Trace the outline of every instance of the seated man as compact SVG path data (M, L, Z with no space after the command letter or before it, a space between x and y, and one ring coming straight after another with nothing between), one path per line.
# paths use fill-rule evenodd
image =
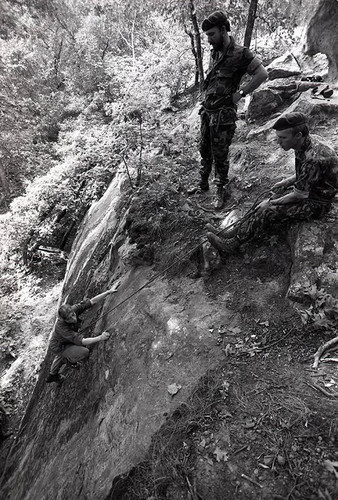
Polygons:
M100 302L110 294L115 292L120 284L118 280L111 289L90 299L86 299L79 303L72 306L65 304L60 307L58 313L58 317L52 337L50 345L52 351L55 355L50 371L50 373L46 381L47 383L56 382L63 382L59 374L59 369L64 363L68 362L74 365L78 362L88 357L90 352L87 347L98 342L107 340L110 336L109 332L105 331L97 337L85 338L78 331L80 326L79 315L87 309Z
M274 233L283 227L287 228L290 224L320 218L329 212L334 197L338 187L338 157L333 149L310 136L305 114L294 112L281 116L273 126L276 132L279 145L286 151L295 149L295 174L290 177L275 184L272 188L274 194L271 198L264 200L255 208L230 228L221 232L208 223L206 227L208 231L207 236L210 242L219 252L223 260L227 255L235 253L241 244L246 242L253 237L266 233ZM285 192L289 187L293 188L291 192Z

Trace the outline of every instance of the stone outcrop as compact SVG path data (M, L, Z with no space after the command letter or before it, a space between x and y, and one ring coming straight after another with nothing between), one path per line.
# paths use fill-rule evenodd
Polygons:
M328 77L330 81L336 81L338 77L338 4L337 0L320 0L316 10L308 25L306 39L306 43L303 51L308 55L312 56L318 53L322 53L327 56L329 66Z
M289 232L289 239L292 247L293 263L290 284L287 295L301 315L304 323L310 322L327 328L332 319L338 318L338 281L337 258L338 248L337 244L338 234L337 224L338 206L334 204L332 211L325 221L306 223L296 226Z
M246 117L249 122L261 119L272 115L277 112L283 104L283 100L277 92L269 89L261 89L254 92L252 96L246 113Z
M128 242L124 230L126 214L117 209L124 180L123 175L117 175L102 199L91 208L74 244L66 276L62 298L74 302L86 295L90 297L108 288L117 277L122 277L122 283L117 294L105 303L103 308L96 306L84 317L84 327L90 327L92 336L106 329L113 333L110 341L95 346L87 363L79 370L66 372L66 380L59 389L45 383L51 361L51 353L47 355L19 433L8 458L1 497L9 499L24 499L87 498L101 500L108 496L114 478L128 471L143 458L154 434L179 404L186 400L197 381L225 355L216 346L210 325L214 322L236 326L229 311L218 303L207 298L203 289L203 283L186 278L172 288L167 280L160 275L156 280L152 267L140 267L133 270L128 264L128 254L132 247ZM168 386L175 383L182 387L176 396L168 394Z
M311 89L305 92L287 108L287 112L292 112L297 111L302 112L308 116L310 120L310 132L316 132L316 126L321 122L325 122L331 118L335 119L338 114L338 95L336 90L331 99L315 99L311 97ZM261 126L250 130L247 136L248 139L264 135L268 138L272 135L272 124L276 121L276 117L273 117ZM336 134L336 131L332 132ZM330 137L328 137L329 141Z
M301 74L301 70L294 56L289 52L288 52L276 59L266 67L269 75L269 80L272 80L280 78L286 78L292 76L298 76Z

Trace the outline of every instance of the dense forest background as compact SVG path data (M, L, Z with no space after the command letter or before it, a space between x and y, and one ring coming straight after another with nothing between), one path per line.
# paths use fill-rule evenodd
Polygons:
M27 249L39 239L46 245L69 250L73 226L82 218L90 203L101 195L118 164L136 151L147 138L141 135L156 125L156 115L164 108L173 104L176 97L196 85L196 50L200 35L196 29L205 15L216 8L223 8L228 12L236 39L243 40L248 18L249 1L233 0L219 3L212 1L123 2L61 1L7 1L1 0L1 95L0 174L1 194L0 205L2 213L0 231L7 234L5 246L2 250L2 267L19 251L24 264L28 263ZM311 9L310 1L305 9L301 2L261 0L258 4L251 45L266 63L285 50L301 35L296 26ZM206 47L202 36L202 55Z
M8 358L15 359L15 348L11 346L17 332L17 320L25 307L43 298L39 295L44 288L60 281L64 274L68 255L79 224L93 201L99 199L119 167L127 170L129 177L136 167L136 177L130 180L130 187L134 189L141 185L152 164L147 161L147 153L155 148L166 148L172 139L166 141L165 131L159 129L159 116L165 110L176 111L182 96L192 96L192 102L198 102L199 84L203 76L197 55L200 43L203 67L207 67L209 50L199 27L204 17L217 8L225 9L231 21L232 33L239 42L243 42L248 26L249 7L256 3L257 9L253 28L249 26L251 46L266 64L300 42L304 32L305 20L309 18L316 2L264 0L253 2L246 0L229 0L222 2L195 0L131 1L53 0L0 0L0 106L1 120L0 143L0 262L2 306L0 312L3 331L1 341Z

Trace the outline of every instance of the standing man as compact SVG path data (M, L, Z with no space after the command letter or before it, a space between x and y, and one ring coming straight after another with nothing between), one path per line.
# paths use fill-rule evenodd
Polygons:
M207 223L207 236L211 244L219 251L221 258L225 258L238 250L239 246L254 237L267 233L274 233L294 223L321 218L329 212L334 198L338 190L338 156L332 148L310 136L306 118L303 113L293 112L281 116L273 126L276 132L278 142L281 148L286 151L293 149L295 153L295 174L277 183L272 187L273 195L259 204L256 209L241 219L231 228L227 231L222 232Z
M102 301L109 295L116 292L120 283L118 280L111 289L90 299L86 299L79 303L74 305L65 304L60 307L58 313L58 317L52 337L50 345L52 351L55 355L50 371L50 373L46 381L47 383L56 382L60 383L63 379L59 374L59 370L64 363L68 362L74 366L80 361L88 357L90 352L88 347L98 342L108 340L110 334L106 330L96 337L85 338L78 332L80 325L80 321L79 317L85 310Z
M199 188L203 191L209 190L209 184L208 180L214 162L215 176L215 183L217 187L216 209L223 209L226 194L226 187L229 181L228 177L229 165L228 154L235 130L237 117L236 113L239 100L254 91L268 77L268 73L260 61L249 49L236 44L233 38L229 36L230 24L225 14L221 11L216 11L202 22L202 29L205 33L212 48L209 67L204 86L205 94L200 113L201 117L201 140L200 144L201 164L200 174L201 178ZM252 78L240 89L240 83L242 78L247 72ZM190 190L190 194L195 193L197 188Z

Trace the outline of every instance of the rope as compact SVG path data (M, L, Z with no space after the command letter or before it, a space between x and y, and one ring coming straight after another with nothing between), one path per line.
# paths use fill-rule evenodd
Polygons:
M88 329L97 323L101 319L106 316L110 313L115 310L149 285L165 273L184 259L196 252L202 244L208 241L207 236L201 240L200 243L188 251L185 252L171 264L161 271L154 276L143 285L124 299L101 315L98 319L90 323L89 325L82 329L80 333ZM218 235L227 231L231 229L237 225L239 225L251 215L251 212L254 212L259 200L265 195L271 191L265 191L258 196L252 206L248 210L241 218L240 220L235 221L231 224L225 228L219 230L216 234Z

